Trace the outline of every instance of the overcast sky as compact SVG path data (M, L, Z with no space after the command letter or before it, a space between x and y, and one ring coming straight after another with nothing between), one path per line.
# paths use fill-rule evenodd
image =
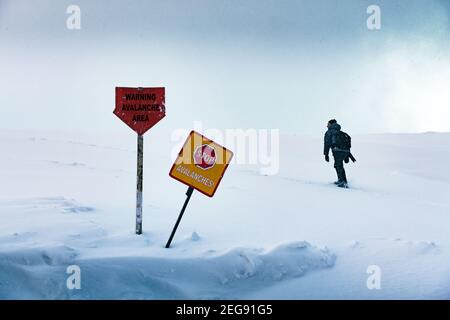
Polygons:
M108 1L0 0L0 128L64 130L92 130L107 131L122 130L124 125L113 116L115 86L165 86L167 116L163 124L166 128L191 127L194 120L202 120L205 127L222 128L277 128L286 133L322 133L327 120L336 117L350 133L450 131L450 27L449 23L450 1L300 0L214 0ZM366 28L367 6L377 4L381 9L381 30L371 31ZM67 8L71 3L81 7L81 30L66 29Z

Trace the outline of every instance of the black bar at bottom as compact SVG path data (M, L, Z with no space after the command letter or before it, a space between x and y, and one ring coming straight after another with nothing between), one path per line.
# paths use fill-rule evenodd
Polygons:
M336 319L338 315L345 315L345 318L354 319L365 318L366 314L370 313L370 319L387 319L386 314L407 317L418 316L429 317L432 309L431 314L440 312L445 313L450 305L450 301L403 301L399 300L393 301L367 301L363 300L355 301L332 301L266 300L170 300L122 301L66 301L49 300L45 301L33 300L35 301L0 301L0 306L3 312L7 312L8 307L15 314L29 314L30 310L34 312L47 312L50 308L55 311L59 308L63 311L71 310L70 317L75 319L84 316L88 310L89 314L96 313L103 316L109 312L113 315L125 316L129 315L129 310L141 311L161 315L165 318L172 319L293 319L295 315L297 319L303 319L300 314L318 314Z

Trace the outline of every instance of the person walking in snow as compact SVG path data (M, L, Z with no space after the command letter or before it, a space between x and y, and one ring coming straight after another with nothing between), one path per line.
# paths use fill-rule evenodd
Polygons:
M348 163L350 158L354 162L356 161L350 151L351 145L351 137L347 134L341 130L341 127L334 118L328 122L327 126L328 130L326 132L324 136L324 152L325 160L329 163L329 151L331 148L334 159L334 167L336 171L338 179L335 183L338 187L347 188L348 186L346 174L344 167L344 162Z

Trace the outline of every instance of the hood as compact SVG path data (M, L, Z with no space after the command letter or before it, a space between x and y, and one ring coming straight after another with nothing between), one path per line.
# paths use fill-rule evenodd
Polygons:
M328 130L340 131L341 130L341 126L337 123L333 123L329 128Z

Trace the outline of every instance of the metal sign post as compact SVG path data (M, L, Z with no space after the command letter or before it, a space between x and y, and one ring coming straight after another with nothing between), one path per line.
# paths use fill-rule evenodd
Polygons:
M142 194L143 190L143 135L138 134L137 137L137 179L136 202L136 234L142 234L142 210L143 198Z
M192 187L189 187L186 193L187 198L186 199L179 215L171 234L169 239L165 247L165 248L169 248L176 232L183 215L186 208L188 204L194 190Z

